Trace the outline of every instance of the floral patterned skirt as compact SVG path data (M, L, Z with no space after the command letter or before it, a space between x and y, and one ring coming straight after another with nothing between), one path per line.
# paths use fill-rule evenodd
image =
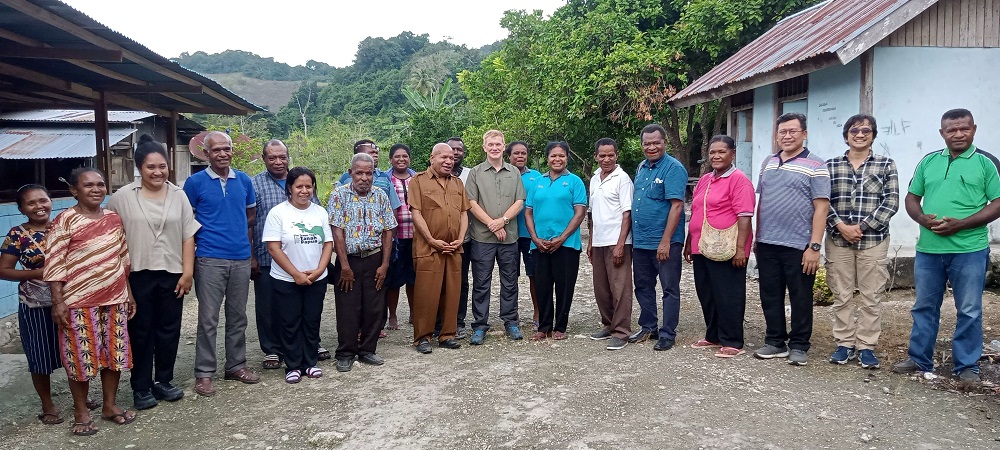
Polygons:
M127 327L128 311L126 302L113 305L84 308L70 308L69 313L69 327L59 327L59 339L62 361L69 379L76 381L89 381L97 377L102 369L121 371L132 367L131 351Z

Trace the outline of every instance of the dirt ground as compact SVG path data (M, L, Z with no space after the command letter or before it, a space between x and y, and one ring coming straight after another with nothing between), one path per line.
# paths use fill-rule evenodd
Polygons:
M807 448L995 448L1000 445L1000 410L992 382L982 387L960 386L947 378L951 363L946 362L935 380L890 374L887 367L905 357L913 291L891 291L883 304L883 335L878 354L884 367L875 371L826 363L833 346L829 307L817 307L809 366L791 367L783 360L757 361L748 354L729 361L713 357L711 351L679 346L667 352L653 352L651 343L635 344L613 353L586 337L600 325L592 293L590 264L583 260L570 320L569 339L561 342L508 341L500 331L494 286L493 326L485 345L451 350L435 348L433 355L420 355L412 348L405 301L401 301L402 328L380 342L379 353L388 361L381 367L358 365L348 373L337 373L332 360L321 363L326 375L294 385L284 383L282 370L263 371L261 384L247 385L217 379L218 395L207 399L192 393L196 310L194 296L188 296L175 381L186 392L185 399L140 412L137 422L122 428L99 420L100 433L84 438L70 436L71 400L63 371L54 375L55 399L68 423L54 426L41 425L35 418L39 408L17 340L0 352L0 448L33 448L383 448ZM678 344L689 344L702 336L704 324L693 286L690 265L685 265ZM747 349L761 346L764 326L755 283L750 280L746 321ZM1000 297L988 292L984 299L984 328L988 341L1000 334ZM938 356L947 360L955 310L946 298ZM337 346L332 290L323 317L322 341L329 349ZM261 360L252 313L247 335L249 365L259 369ZM530 330L531 308L527 295L527 278L521 277L521 322ZM126 373L118 395L123 405L132 406ZM995 383L1000 375L986 360L983 372Z

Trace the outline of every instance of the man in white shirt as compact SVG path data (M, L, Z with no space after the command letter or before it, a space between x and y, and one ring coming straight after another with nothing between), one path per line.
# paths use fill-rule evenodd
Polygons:
M587 253L593 267L593 279L595 298L601 317L603 328L590 336L595 340L609 339L607 350L618 350L626 346L631 333L632 297L632 258L631 214L633 193L633 183L625 171L617 164L619 146L612 138L601 138L595 144L595 157L600 166L590 180L590 210L588 214L589 233Z

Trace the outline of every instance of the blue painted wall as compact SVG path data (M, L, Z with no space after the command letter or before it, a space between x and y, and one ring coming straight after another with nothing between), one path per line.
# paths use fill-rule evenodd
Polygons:
M18 296L17 295L17 283L0 280L0 317L4 317L13 314L17 311ZM25 223L26 217L19 212L15 203L0 203L0 230L5 236L12 227ZM53 200L53 206L52 217L54 218L59 212L76 204L76 200L72 198L58 198Z

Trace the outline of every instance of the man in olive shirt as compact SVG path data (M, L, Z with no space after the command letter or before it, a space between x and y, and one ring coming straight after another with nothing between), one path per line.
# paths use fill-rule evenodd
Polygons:
M521 340L523 336L518 325L518 289L517 280L519 265L517 242L518 238L516 216L523 206L526 194L519 172L513 165L503 162L505 142L503 133L497 130L489 130L483 136L483 147L487 160L471 169L465 188L471 205L471 256L473 279L473 292L472 301L474 321L472 325L474 330L469 344L481 345L489 328L488 322L494 262L498 266L501 280L500 299L500 317L504 322L506 333L513 340Z
M973 144L976 128L971 112L965 109L954 109L943 114L939 131L946 144L946 148L925 155L918 164L905 198L905 211L920 227L914 262L916 301L910 312L913 320L907 359L895 365L892 370L897 373L928 372L933 371L933 358L940 322L941 307L948 282L952 287L957 316L952 345L953 373L963 381L976 382L980 380L978 362L982 352L982 297L989 260L989 235L987 225L1000 216L1000 160Z

